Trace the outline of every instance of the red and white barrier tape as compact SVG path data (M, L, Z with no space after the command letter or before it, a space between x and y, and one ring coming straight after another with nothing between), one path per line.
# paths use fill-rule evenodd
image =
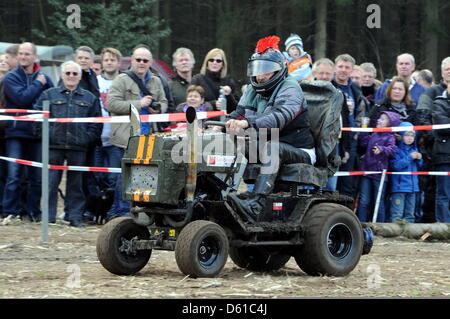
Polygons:
M48 114L32 114L30 115L11 116L5 115L0 115L0 121L3 120L7 121L10 120L29 121L42 121L43 116L44 117L48 117L50 115Z
M83 171L98 172L121 173L121 168L96 167L76 166L58 165L49 164L48 169L59 170ZM0 159L3 160L29 166L38 167L42 168L43 164L42 163L26 160L0 156Z
M377 128L365 128L345 127L341 128L342 131L361 132L396 132L422 130L433 130L446 129L450 128L450 124L438 124L436 125L402 126L397 127ZM123 116L105 117L68 118L50 118L48 122L71 123L126 123L130 122L128 114ZM8 116L0 115L0 120L40 121L42 121L43 116L48 116L49 112L47 111L28 110L18 109L0 109L0 113L41 113L21 116ZM185 113L166 113L164 114L141 115L141 122L185 122L186 120ZM212 111L208 112L197 112L197 119L204 119L228 115L222 111Z
M26 113L37 114L35 113L42 114L50 114L50 112L48 111L35 110L19 109L0 109L0 113Z
M68 118L49 118L48 121L50 122L67 123L129 123L130 119L128 115L123 116L103 117ZM186 122L186 113L166 113L162 114L140 115L141 122ZM42 114L32 114L34 115L18 116L4 116L0 115L0 120L9 120L32 121L42 121ZM225 111L212 111L208 112L197 112L197 119L201 120L226 115Z
M121 168L96 167L76 166L58 165L48 164L49 169L60 170L85 171L97 172L114 173L121 173ZM427 175L446 176L450 176L450 172L441 172L437 171L425 172L420 171L418 172L387 172L387 174L396 175ZM42 163L26 160L0 156L0 160L3 160L20 164L36 167L42 168ZM382 174L382 172L376 171L358 171L346 172L341 171L337 172L333 175L337 177L348 176L365 175L378 174Z
M361 132L396 132L405 131L426 130L434 130L445 129L450 128L450 124L439 124L435 125L431 125L411 126L391 127L381 128L360 128L348 127L344 127L341 129L342 131Z

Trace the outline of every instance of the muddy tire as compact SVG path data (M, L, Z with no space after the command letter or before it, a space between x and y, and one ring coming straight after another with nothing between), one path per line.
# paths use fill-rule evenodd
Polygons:
M119 275L131 275L136 273L142 269L149 261L152 250L145 250L131 251L126 249L126 245L131 239L136 238L140 240L149 239L150 234L147 228L136 224L131 217L120 217L112 220L104 225L98 237L96 247L98 259L105 269L114 274Z
M338 204L328 203L323 203L315 206L308 211L303 224L305 228L305 242L294 256L297 263L301 269L309 275L318 276L318 275L339 276L344 276L351 272L356 266L362 254L364 240L362 226L354 213L346 207Z
M291 257L290 255L285 254L274 251L271 251L264 247L230 247L230 257L236 265L242 268L258 272L273 271L277 270L281 268L288 262Z
M229 242L226 234L223 228L217 224L209 221L198 220L190 223L185 226L178 237L176 242L175 253L176 262L180 270L183 274L188 275L195 278L200 277L214 277L223 269L228 257Z

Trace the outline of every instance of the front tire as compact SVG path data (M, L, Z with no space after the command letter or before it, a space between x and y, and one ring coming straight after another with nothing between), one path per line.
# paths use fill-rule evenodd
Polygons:
M361 225L357 217L351 210L344 206L332 203L322 203L313 207L307 214L303 223L305 228L305 242L294 256L299 267L309 275L318 276L318 275L339 276L344 276L351 272L356 266L362 254L364 239Z
M152 250L140 250L134 251L130 246L132 239L143 240L148 240L150 236L149 232L147 228L136 224L131 217L119 217L110 221L103 226L98 238L96 247L98 259L105 269L114 274L119 275L131 275L136 273L142 269L149 261Z
M175 249L175 256L177 264L181 272L192 277L215 277L223 269L228 257L229 242L226 234L223 228L217 224L209 221L199 220L190 223L185 226L177 239Z

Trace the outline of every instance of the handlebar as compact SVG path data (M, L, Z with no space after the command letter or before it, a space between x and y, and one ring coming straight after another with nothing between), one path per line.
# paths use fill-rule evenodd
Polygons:
M205 121L204 124L204 126L218 126L225 127L225 122L217 121Z

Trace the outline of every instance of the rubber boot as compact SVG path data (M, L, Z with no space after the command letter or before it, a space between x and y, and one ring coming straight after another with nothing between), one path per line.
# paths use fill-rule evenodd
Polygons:
M255 220L259 220L261 214L265 208L266 198L272 191L274 187L274 184L277 174L264 174L257 177L253 191L251 196L247 199L240 199L236 196L232 196L232 200L243 210Z

